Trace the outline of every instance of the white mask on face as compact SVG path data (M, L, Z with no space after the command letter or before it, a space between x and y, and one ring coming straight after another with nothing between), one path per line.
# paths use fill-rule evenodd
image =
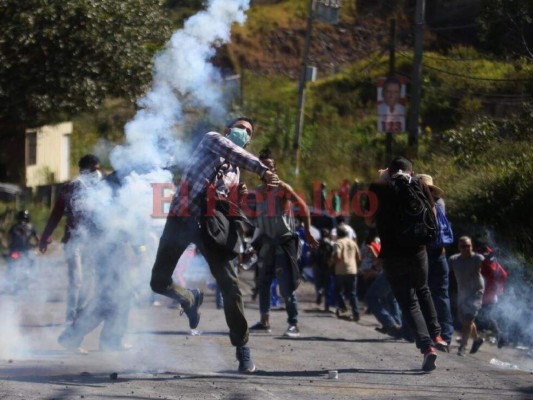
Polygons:
M99 170L95 170L90 172L89 171L81 173L80 176L80 180L87 185L90 186L97 184L102 178L102 174Z

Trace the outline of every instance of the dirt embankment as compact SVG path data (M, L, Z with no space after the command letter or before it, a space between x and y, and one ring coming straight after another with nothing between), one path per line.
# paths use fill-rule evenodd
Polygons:
M219 49L215 62L222 68L227 68L234 71L243 68L261 74L284 74L293 79L297 79L303 58L305 40L306 26L303 22L290 28L275 28L263 33L248 34L234 33L230 44ZM387 51L389 40L389 25L387 21L361 18L361 22L349 23L341 23L337 25L328 25L314 21L310 45L308 65L317 67L319 76L323 77L332 74L362 58L366 58L370 55Z

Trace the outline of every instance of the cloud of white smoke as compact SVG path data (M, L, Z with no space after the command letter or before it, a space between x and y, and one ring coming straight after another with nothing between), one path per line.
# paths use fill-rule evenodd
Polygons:
M117 277L129 275L132 268L141 267L149 270L136 275L147 277L142 284L149 289L149 272L157 244L154 236L158 237L162 226L161 221L151 218L154 196L152 184L172 182L172 175L165 167L176 164L183 165L190 154L190 149L183 136L183 130L188 109L202 110L212 120L224 118L226 114L222 75L210 62L216 47L230 40L231 27L233 23L244 23L249 0L209 0L206 9L188 19L183 28L175 32L169 41L154 59L153 82L149 91L138 102L139 110L134 117L125 127L125 142L111 151L109 159L115 172L114 180L105 181L76 193L74 204L91 222L78 230L80 246L89 246L91 253L100 256L113 251L112 257L98 257L96 286L108 288L114 299L110 301L132 301L136 284ZM30 352L40 345L26 340L20 335L17 302L13 301L8 310L2 309L1 356L11 354L5 349L25 347ZM56 284L59 279L66 279L66 272L60 271L61 276L44 274L49 281L42 280L36 290L43 290ZM101 152L106 146L102 142L96 150ZM206 281L208 270L203 268ZM138 250L149 246L149 251ZM149 256L141 262L143 254ZM45 301L49 296L43 295Z

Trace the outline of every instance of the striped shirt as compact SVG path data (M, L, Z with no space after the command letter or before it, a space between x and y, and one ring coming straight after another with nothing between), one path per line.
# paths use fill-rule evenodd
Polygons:
M221 134L214 132L208 132L204 136L193 153L182 175L170 207L170 213L179 216L197 216L201 215L203 201L208 185L213 185L219 197L228 197L231 189L239 184L239 167L256 173L262 177L268 169L259 159L235 144Z

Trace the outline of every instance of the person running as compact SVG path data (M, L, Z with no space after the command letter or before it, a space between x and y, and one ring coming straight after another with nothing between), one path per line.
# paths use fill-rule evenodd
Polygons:
M359 307L356 288L357 288L357 265L361 260L361 256L359 248L355 240L349 238L349 232L346 228L346 225L342 224L337 227L337 240L334 245L334 260L335 290L338 307L336 314L339 319L348 311L343 297L348 298L352 311L352 318L356 323L360 318Z
M191 242L195 243L204 257L223 295L223 304L231 342L236 348L236 357L239 362L238 371L244 373L255 372L255 366L251 358L250 349L246 345L248 341L248 325L245 317L241 291L239 287L238 277L228 259L221 254L219 250L206 244L206 239L201 226L205 221L208 185L214 190L218 199L229 199L235 189L244 195L245 187L239 186L240 168L246 169L259 175L265 184L271 187L277 187L279 183L278 177L256 157L244 149L253 137L254 131L253 120L240 116L229 123L222 134L215 132L209 132L205 134L192 154L182 174L178 188L173 198L154 262L150 284L153 291L178 301L189 320L190 329L194 329L198 326L200 318L199 309L203 300L203 293L197 289L189 290L173 282L172 275L180 257Z
M417 244L403 244L399 242L397 229L398 215L406 206L401 204L400 195L395 189L395 179L403 179L410 185L414 177L412 163L404 157L396 157L389 165L387 169L380 171L380 179L372 184L368 190L377 197L377 211L372 215L367 217L365 221L369 226L376 226L381 242L381 251L379 257L382 261L385 274L393 292L400 306L404 319L415 335L416 345L424 355L422 366L423 371L430 371L436 369L436 343L447 344L440 336L440 327L428 284L428 259L425 245ZM435 213L433 200L427 186L422 182L415 181L414 185L420 186L427 205L432 209L427 211Z
M437 314L438 320L441 327L441 337L449 345L440 349L443 351L449 351L449 346L452 339L454 330L449 293L449 268L446 255L446 248L453 240L453 236L448 244L445 242L444 237L437 237L434 243L427 246L428 260L428 283ZM416 176L423 181L428 186L434 201L437 213L447 222L445 210L444 191L433 183L433 179L430 175L424 174L420 174ZM451 233L451 228L449 224L445 224L450 228Z
M479 334L476 327L475 320L482 306L482 302L484 291L484 280L481 273L481 268L484 257L480 254L473 252L471 237L463 236L459 240L459 253L452 255L449 259L450 267L454 274L457 284L457 302L459 319L462 325L462 340L457 354L460 356L465 356L469 338L473 337L473 342L470 352L472 354L478 351L484 340Z
M295 232L295 222L292 213L292 200L296 203L303 217L306 239L312 249L318 247L318 243L311 234L310 212L304 200L295 193L291 186L280 180L278 188L272 190L265 184L258 187L256 192L257 198L254 223L260 231L258 239L261 245L258 255L259 275L259 297L260 321L251 327L250 331L271 331L269 317L271 305L270 296L270 289L273 278L277 277L281 294L285 302L288 326L283 336L294 337L299 337L297 301L295 292L300 281L300 274L297 262L299 237ZM260 154L259 158L273 173L277 173L275 162L270 150L263 150Z

